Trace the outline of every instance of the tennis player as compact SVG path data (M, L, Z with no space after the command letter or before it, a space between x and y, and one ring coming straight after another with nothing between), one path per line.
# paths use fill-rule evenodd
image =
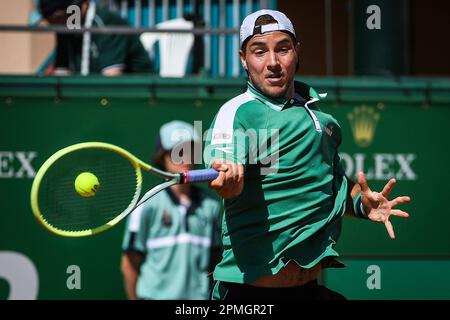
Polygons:
M221 206L219 202L204 191L192 185L184 184L173 186L162 191L131 213L128 219L123 242L123 252L121 266L128 298L133 299L176 300L207 299L212 278L208 278L208 273L220 255L220 237L218 225L218 217ZM174 173L192 169L192 156L188 153L195 148L183 144L199 143L199 138L192 125L179 121L172 121L162 126L157 137L156 149L153 162L163 170ZM180 154L182 149L184 154Z
M241 62L248 75L247 91L225 103L214 118L204 150L205 163L221 171L219 177L209 184L224 198L225 209L222 235L223 255L214 272L215 282L212 299L344 299L342 295L319 285L317 279L323 268L344 266L335 259L338 255L334 248L340 233L342 217L346 214L385 224L390 237L395 238L390 216L408 217L407 213L392 207L410 201L405 195L389 201L388 197L396 181L391 179L380 193L371 191L363 173L359 173L357 184L345 175L337 152L342 140L340 127L336 119L320 110L315 103L324 97L306 84L294 81L294 76L298 67L300 47L291 21L281 11L261 10L246 16L240 28Z

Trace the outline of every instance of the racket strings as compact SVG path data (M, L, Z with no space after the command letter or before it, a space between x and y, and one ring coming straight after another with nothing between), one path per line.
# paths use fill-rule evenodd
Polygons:
M129 208L138 196L138 184L136 171L129 160L112 151L103 149L80 149L67 154L56 161L47 171L42 181L39 193L39 205L42 217L50 226L65 231L80 231L97 228L106 224ZM98 178L100 186L96 194L90 197L84 197L76 192L74 182L78 175L83 172L90 172Z

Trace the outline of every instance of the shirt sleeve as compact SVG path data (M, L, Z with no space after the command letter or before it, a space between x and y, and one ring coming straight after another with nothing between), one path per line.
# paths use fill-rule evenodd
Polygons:
M109 69L118 68L125 72L137 72L148 73L153 71L152 65L148 54L145 50L138 35L108 34L107 35L101 34L98 35L94 34L92 38L95 45L97 54L96 65L96 69L103 73ZM101 27L110 25L117 26L129 26L128 21L115 14L103 9L98 9L96 18L94 20L95 27Z
M150 206L143 204L135 210L128 216L123 239L122 246L122 251L137 251L143 253L147 253L146 245L147 239L149 235L151 215L153 210Z
M128 37L123 35L100 35L95 38L95 43L97 47L99 58L98 56L99 69L103 71L109 68L117 67L124 70L126 66L127 59Z
M227 110L222 108L215 117L208 132L205 144L204 153L204 159L205 165L208 169L215 160L223 159L235 163L247 164L249 139L248 134L236 114L230 114Z

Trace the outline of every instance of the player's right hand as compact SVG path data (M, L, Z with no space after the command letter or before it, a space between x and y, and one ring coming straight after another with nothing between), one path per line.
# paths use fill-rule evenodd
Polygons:
M216 160L211 167L219 171L219 176L214 180L209 183L209 187L215 190L219 195L225 199L228 199L236 197L242 192L244 184L244 168L242 164L238 163L234 163L224 160Z

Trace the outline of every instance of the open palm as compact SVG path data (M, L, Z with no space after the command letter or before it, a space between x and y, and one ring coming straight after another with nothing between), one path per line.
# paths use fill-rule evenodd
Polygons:
M389 219L391 215L406 218L410 217L408 213L398 209L392 209L396 206L410 201L410 197L406 196L401 196L391 200L387 199L393 187L396 183L396 179L390 179L381 192L375 192L371 190L367 184L365 173L361 172L358 175L358 182L361 187L361 199L365 211L368 215L369 220L376 222L384 223L389 235L391 239L395 239L395 233L392 224Z

